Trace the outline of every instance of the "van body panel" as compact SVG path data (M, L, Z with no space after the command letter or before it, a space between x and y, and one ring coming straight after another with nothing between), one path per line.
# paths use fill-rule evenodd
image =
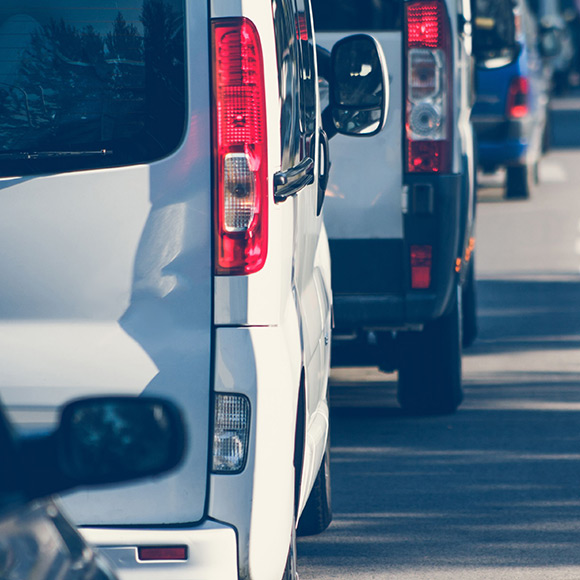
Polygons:
M238 531L239 562L241 577L262 578L282 577L282 566L285 560L293 517L293 505L286 499L293 494L294 478L293 460L295 439L295 411L297 404L301 369L291 345L295 343L288 331L293 327L295 340L299 337L298 321L293 313L289 310L285 326L266 328L219 328L216 333L216 350L217 354L215 388L217 392L240 393L248 397L252 411L249 453L245 469L239 474L212 474L210 480L208 514L212 519L230 522ZM272 534L272 521L287 533ZM267 544L269 557L265 559L263 549ZM246 498L251 492L253 499L250 503ZM244 359L244 366L238 363Z
M74 493L61 500L74 520L116 566L120 579L157 578L172 580L203 578L268 580L282 576L293 526L305 505L322 462L328 439L327 381L329 372L331 319L330 258L327 235L318 206L318 185L321 119L309 2L304 0L215 0L185 5L187 101L183 138L169 151L144 163L35 174L0 182L0 221L13 221L0 236L10 250L0 257L14 277L0 292L10 299L0 310L0 345L6 345L0 384L24 429L38 429L53 421L56 407L67 398L87 394L126 393L159 395L173 400L184 412L189 433L186 460L176 471L151 481L104 491ZM216 276L214 270L216 179L212 147L212 18L248 18L257 32L263 55L268 174L268 245L266 262L259 271L247 276ZM248 460L240 473L211 473L215 393L243 394L250 402L251 429ZM313 158L314 179L282 204L274 200L274 176L295 167L307 157ZM171 544L186 545L190 552L187 562L141 562L137 546ZM179 5L180 0L142 1L161 9ZM67 0L49 0L62 11ZM306 433L297 435L297 417ZM119 28L130 30L120 19L115 19Z
M184 412L190 441L185 460L177 471L147 483L131 484L118 489L70 494L63 503L76 524L107 525L153 525L199 521L205 515L211 383L212 276L211 145L208 58L208 23L206 8L196 7L195 14L187 14L188 100L184 136L174 154L148 164L8 179L0 181L0 237L4 250L0 256L0 265L9 275L0 289L0 340L8 345L1 355L8 358L0 376L0 391L18 411L18 417L32 427L27 411L38 411L46 417L67 398L90 394L121 393L159 395L175 400Z
M403 191L403 175L402 78L402 34L398 32L372 32L373 37L381 44L386 58L389 74L390 90L389 109L385 128L375 136L362 139L355 139L340 135L334 136L330 144L332 164L325 202L325 220L329 239L391 239L403 237L402 195ZM341 38L353 32L317 32L317 42L329 50ZM373 170L361 172L361 159L365 166Z

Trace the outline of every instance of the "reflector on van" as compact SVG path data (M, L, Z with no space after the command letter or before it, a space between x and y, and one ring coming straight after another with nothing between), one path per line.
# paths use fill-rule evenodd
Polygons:
M410 249L411 273L411 285L413 289L429 289L431 282L432 254L432 246L428 245L412 245Z
M187 546L157 546L155 547L138 547L138 559L142 561L150 561L187 560Z

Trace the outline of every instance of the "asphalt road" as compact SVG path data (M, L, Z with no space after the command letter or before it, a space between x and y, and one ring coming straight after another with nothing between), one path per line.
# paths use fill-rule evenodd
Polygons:
M331 386L332 462L334 521L323 535L298 540L300 580L361 579L417 580L580 579L580 149L549 153L540 166L541 183L531 201L503 201L497 176L485 179L478 207L478 242L476 258L480 312L480 336L464 356L465 402L454 416L422 418L403 416L396 403L394 377L368 367L333 369Z

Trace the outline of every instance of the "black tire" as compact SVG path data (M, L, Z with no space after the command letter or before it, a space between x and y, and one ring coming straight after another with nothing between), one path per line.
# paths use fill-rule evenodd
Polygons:
M478 332L477 309L477 290L476 288L474 254L473 252L468 267L468 273L462 291L462 346L465 347L471 346L476 340Z
M296 545L296 528L293 521L292 525L292 529L290 541L288 554L286 564L282 578L282 580L298 580L297 568Z
M462 325L460 292L457 293L452 305L445 315L425 325L423 331L402 333L400 337L400 355L398 389L398 401L402 408L409 413L424 415L440 415L454 413L463 400L463 394L461 378L461 358L462 342L461 335Z
M532 194L534 183L534 169L533 165L519 165L507 167L505 195L506 199L528 199Z
M321 533L328 528L332 520L331 490L330 475L330 447L328 443L322 462L310 495L300 518L297 530L297 536L307 536L316 535Z

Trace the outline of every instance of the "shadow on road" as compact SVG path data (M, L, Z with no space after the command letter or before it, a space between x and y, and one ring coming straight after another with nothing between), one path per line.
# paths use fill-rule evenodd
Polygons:
M430 567L456 567L580 565L580 381L578 375L561 376L547 384L541 381L492 382L469 386L467 396L474 396L478 403L452 417L415 418L402 416L395 408L378 406L371 389L363 390L342 386L343 394L358 398L360 407L335 406L332 413L332 468L335 520L322 536L300 539L299 551L301 563L313 571L318 565L362 571Z
M570 349L577 349L580 362L580 281L525 281L483 280L478 285L481 306L480 339L467 351L466 402L454 416L417 418L403 415L396 405L394 377L368 372L363 383L356 373L335 375L331 387L332 463L334 521L324 535L299 539L301 578L388 578L390 573L408 571L410 579L420 570L462 569L457 578L469 578L469 571L489 569L489 578L520 578L514 570L580 566L580 372L562 367L553 359L563 352L570 361ZM534 578L559 579L576 577L540 572ZM498 364L504 353L513 361L516 352L523 357L510 365ZM493 569L506 570L497 576Z

